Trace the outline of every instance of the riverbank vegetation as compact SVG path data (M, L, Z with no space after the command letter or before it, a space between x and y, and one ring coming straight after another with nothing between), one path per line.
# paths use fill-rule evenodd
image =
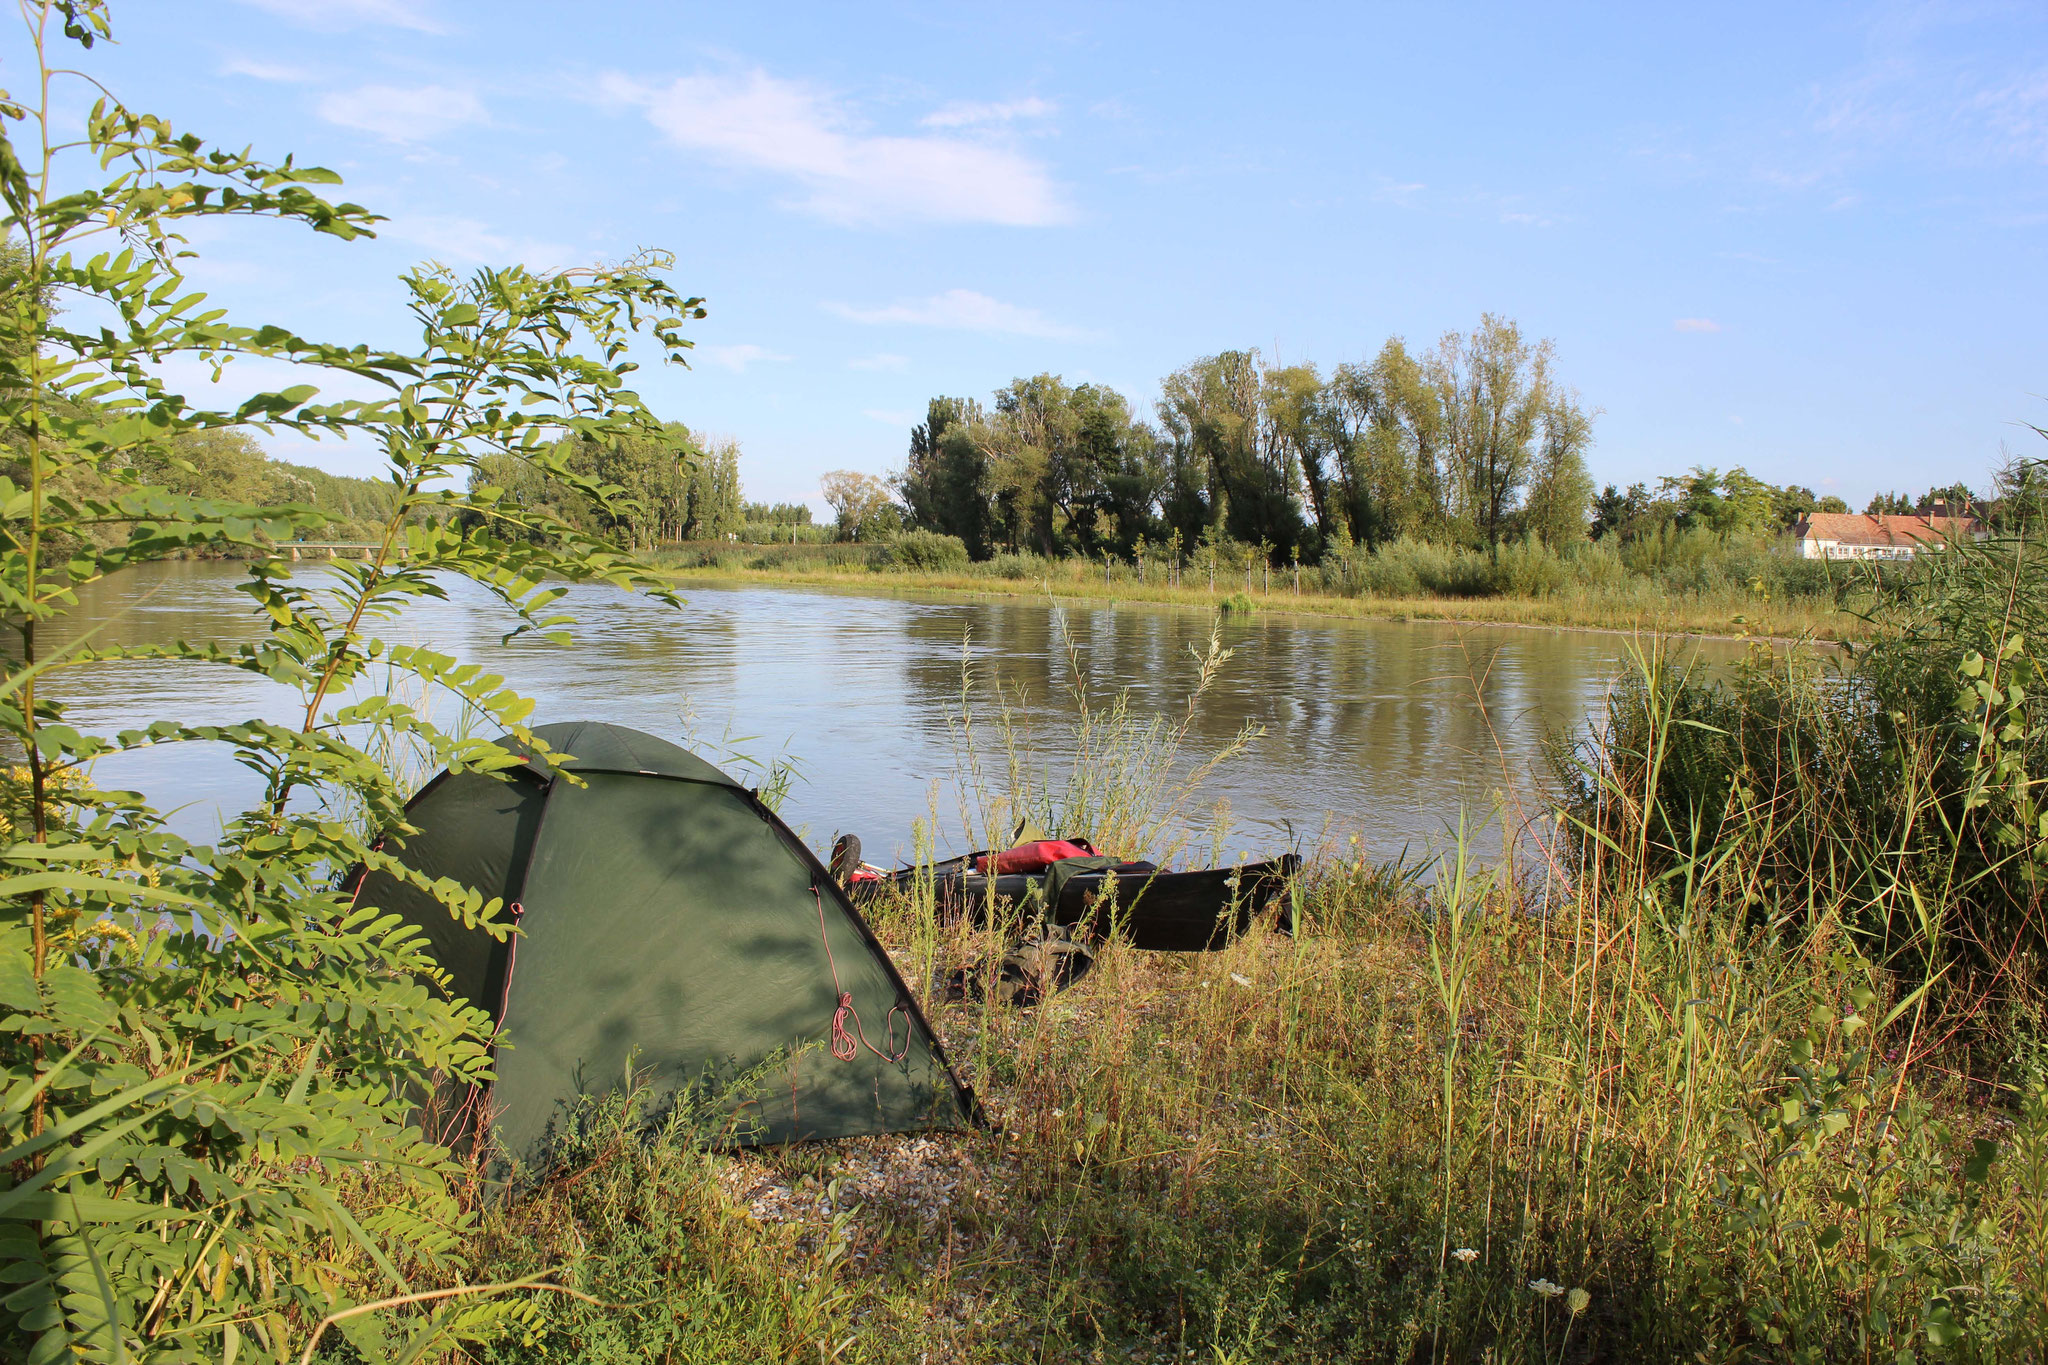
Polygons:
M676 573L836 585L890 583L930 590L1050 594L1070 598L1152 601L1210 607L1236 593L1275 609L1331 615L1845 639L1864 635L1869 611L1898 573L1895 563L1805 558L1788 523L1817 505L1807 489L1771 487L1738 468L1723 473L1703 468L1663 479L1654 493L1641 484L1602 492L1581 535L1547 537L1532 529L1492 545L1406 534L1371 545L1339 537L1310 562L1277 560L1270 547L1205 532L1191 543L1138 539L1126 557L997 549L978 559L961 537L910 526L879 480L841 473L832 486L838 533L661 546L656 561ZM2010 530L2037 477L2021 462L1997 476L1987 498L1959 484L1919 495L1881 495L1872 505L1927 516L1934 508L1972 508L1985 528Z
M544 755L507 680L374 632L454 573L494 591L514 631L559 638L556 579L661 591L662 579L613 542L625 495L575 451L678 439L625 386L636 332L673 359L702 306L665 284L659 255L567 275L420 268L402 279L419 347L379 352L221 320L184 284L174 230L206 214L257 215L351 239L377 220L325 195L331 172L212 149L108 102L69 151L39 141L65 104L39 83L10 119L0 187L24 264L0 303L0 607L8 630L0 718L14 760L0 785L0 1338L10 1359L53 1361L1206 1360L2017 1360L2048 1343L2048 1053L2040 915L2048 826L2039 797L2048 741L2032 664L2048 610L2033 522L1871 586L1878 640L1840 672L1763 659L1733 682L1694 677L1648 640L1603 723L1560 747L1555 791L1517 786L1422 857L1384 865L1336 836L1310 846L1284 935L1269 916L1217 955L1148 957L1110 941L1074 988L1024 1011L947 995L948 968L1003 948L1006 934L942 922L927 884L877 909L873 923L991 1112L990 1129L733 1154L711 1151L685 1105L650 1133L631 1080L566 1120L534 1187L511 1197L411 1124L419 1093L489 1074L491 1019L450 995L419 934L341 891L358 864L403 874L404 798L421 770L509 763L484 730ZM1186 716L1229 657L1219 645L1189 664L1187 707L1155 718L1091 689L1077 648L1078 730L1030 734L1021 708L955 718L971 830L1038 824L1205 862L1199 778L1222 754L1188 753ZM181 443L256 423L372 441L390 472L373 554L298 576L268 548L331 526L315 508L230 501L149 480ZM261 641L129 648L117 628L52 651L77 589L155 557L242 550ZM296 691L293 719L200 727L172 717L111 737L68 724L59 683L71 666L158 667L255 671ZM175 837L149 795L98 786L99 757L182 743L229 743L267 788L209 847ZM192 408L155 378L159 365L231 354L342 368L383 395L330 405L297 388L221 411ZM101 3L29 4L27 46L47 79L111 34ZM433 885L452 917L510 935L507 908L455 883ZM528 473L582 497L575 518L507 487Z
M741 580L852 588L1044 596L1065 600L1152 602L1208 610L1237 593L1272 611L1391 620L1421 619L1774 637L1857 638L1866 627L1859 615L1883 570L1799 559L1764 540L1739 547L1705 534L1674 533L1633 559L1649 571L1632 573L1621 551L1595 544L1580 558L1566 558L1538 542L1503 547L1498 553L1404 541L1307 566L1271 566L1231 545L1206 546L1178 569L1163 558L1134 563L1004 554L976 563L950 538L906 531L877 544L843 541L773 545L697 544L662 547L650 558L680 582Z

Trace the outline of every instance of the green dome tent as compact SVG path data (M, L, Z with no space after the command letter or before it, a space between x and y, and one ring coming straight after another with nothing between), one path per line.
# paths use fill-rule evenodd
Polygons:
M455 995L487 1010L500 1028L493 1086L460 1112L487 1112L505 1154L531 1159L566 1104L620 1085L630 1058L659 1095L768 1068L758 1086L723 1096L733 1145L961 1127L978 1121L978 1112L883 948L818 859L749 791L696 755L645 733L596 722L534 728L582 782L565 781L537 758L498 775L443 771L409 802L407 819L419 830L394 851L404 863L431 878L449 878L512 906L522 934L502 942L465 926L432 897L383 872L358 878L356 903L392 911L423 932Z

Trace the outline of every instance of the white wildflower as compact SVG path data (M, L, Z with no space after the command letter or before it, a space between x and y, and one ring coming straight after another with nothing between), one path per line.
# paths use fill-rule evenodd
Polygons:
M1461 1247L1456 1249L1451 1253L1453 1257L1462 1263L1468 1264L1477 1258L1479 1254L1477 1250L1467 1247Z
M1590 1305L1590 1294L1584 1288L1574 1287L1569 1292L1567 1296L1567 1307L1572 1315L1576 1316L1583 1312Z
M1529 1287L1536 1293L1545 1298L1554 1298L1564 1293L1563 1287L1546 1279L1540 1278L1530 1281Z

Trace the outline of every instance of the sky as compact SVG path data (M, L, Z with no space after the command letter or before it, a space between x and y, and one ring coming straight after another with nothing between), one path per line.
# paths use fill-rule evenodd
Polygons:
M1860 508L1873 491L1987 480L2003 452L2048 454L2028 423L2048 426L2048 6L2016 4L1666 6L929 4L469 3L465 0L129 0L114 7L117 42L82 59L124 101L217 142L336 169L350 198L387 217L375 242L342 243L276 224L207 228L192 278L242 322L277 322L335 342L406 343L399 273L415 261L561 268L658 246L676 253L675 284L707 303L691 367L644 372L639 387L661 415L740 442L748 497L813 503L825 470L895 470L931 395L979 396L1038 371L1115 386L1148 412L1164 374L1202 355L1251 346L1284 363L1366 361L1393 335L1419 349L1494 312L1555 343L1558 374L1600 413L1588 462L1597 481L1625 484L1705 464L1839 494ZM274 453L347 473L371 473L369 452L277 439ZM0 37L0 84L20 83L24 49Z

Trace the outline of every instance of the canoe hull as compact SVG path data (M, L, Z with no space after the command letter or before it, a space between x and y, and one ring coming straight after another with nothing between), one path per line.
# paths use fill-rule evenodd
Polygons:
M1283 932L1292 931L1291 918L1285 897L1286 880L1299 869L1300 859L1292 854L1257 864L1183 872L1160 871L1146 864L1131 864L1114 872L1114 898L1109 897L1111 873L1087 873L1068 881L1048 919L1057 926L1078 926L1103 939L1116 933L1142 951L1195 952L1218 950L1250 927L1257 915L1278 899L1281 909L1276 923ZM1016 914L1044 884L1044 875L1015 874L988 878L973 871L978 854L935 865L930 874L940 913L984 926L992 915ZM915 873L903 872L869 886L898 885L907 890Z

